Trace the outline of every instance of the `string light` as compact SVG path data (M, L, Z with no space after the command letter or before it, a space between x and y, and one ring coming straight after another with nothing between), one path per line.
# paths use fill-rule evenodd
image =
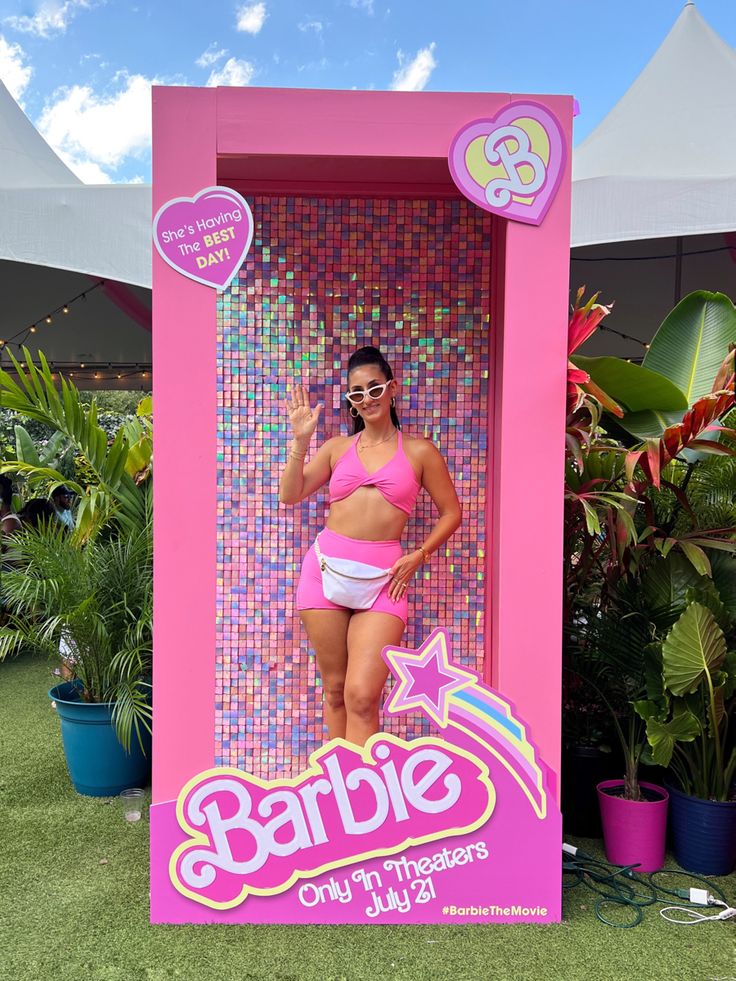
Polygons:
M57 374L75 380L78 387L85 381L119 381L127 379L150 379L151 373L151 368L150 364L117 363L107 362L102 365L97 365L84 362L84 370L80 371L81 363L73 362L49 362L49 369L52 379L56 380ZM6 365L5 370L12 373L14 368ZM24 361L22 367L26 366Z
M55 381L57 375L65 375L71 379L77 378L78 385L86 380L102 382L123 380L129 378L149 378L150 365L105 362L102 366L90 365L86 362L75 363L49 362L51 377ZM48 311L31 324L5 339L0 340L0 350L15 348L19 357L22 348L29 335L38 333L40 326L52 324L56 314L69 315L73 304L81 300L86 301L88 295L106 284L103 278L88 287L82 292L72 297L60 306ZM12 366L5 370L13 371ZM25 361L21 366L26 369ZM76 368L84 369L81 373Z
M631 341L639 344L646 349L649 349L649 343L645 342L640 339L617 330L609 326L600 323L599 330L611 333L625 340Z
M590 257L584 257L575 255L571 255L571 261L580 262L631 262L670 259L700 255L712 254L722 252L734 252L734 246L722 246L708 249L695 250L655 255L635 256L611 256L613 255Z
M4 344L20 349L24 343L29 334L35 333L42 324L51 325L55 315L60 313L66 315L70 313L70 309L74 303L80 300L86 300L88 294L105 285L105 280L101 279L81 293L71 298L60 306L48 311L27 327L18 331L6 340Z

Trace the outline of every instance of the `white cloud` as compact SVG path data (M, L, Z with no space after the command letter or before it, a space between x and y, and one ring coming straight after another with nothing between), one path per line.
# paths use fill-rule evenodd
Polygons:
M76 176L86 184L111 184L113 179L109 173L105 171L96 163L87 159L81 159L60 150L58 154L63 161Z
M237 30L255 35L261 31L266 18L266 6L264 2L257 2L259 3L246 4L238 8L237 13Z
M117 77L124 81L124 87L114 94L98 96L90 87L77 85L59 90L55 95L55 100L46 105L37 123L39 131L73 171L86 182L103 183L111 181L109 170L114 170L128 157L142 157L151 147L151 85L158 81L139 75L122 74Z
M302 32L314 31L317 36L321 36L324 29L324 25L321 21L315 20L304 20L298 24L298 29Z
M28 84L32 74L33 69L25 62L26 56L22 48L16 43L9 42L0 34L0 78L16 100L20 102L22 95Z
M350 6L356 9L365 11L368 15L372 16L374 13L374 0L349 0Z
M411 61L405 63L405 56L402 51L398 52L399 67L393 75L390 89L400 91L419 91L424 89L433 71L437 65L434 55L436 45L433 41L427 47L420 49Z
M89 0L66 0L62 3L57 0L44 0L33 15L9 16L4 19L4 23L18 31L46 38L65 32L71 20L78 9L87 9L92 5Z
M210 67L215 64L228 54L227 49L218 49L216 43L212 42L209 46L196 60L196 65L202 68Z
M209 87L222 86L248 86L255 73L255 66L250 62L232 57L227 60L221 68L212 71L206 83Z

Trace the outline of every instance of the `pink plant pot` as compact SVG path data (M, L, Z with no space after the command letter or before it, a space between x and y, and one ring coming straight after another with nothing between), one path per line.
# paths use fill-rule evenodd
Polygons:
M667 817L669 796L665 788L642 781L639 786L655 799L636 802L612 795L610 790L623 792L624 780L608 780L598 784L597 789L600 808L606 857L611 864L626 866L637 865L636 871L643 872L657 871L664 866Z

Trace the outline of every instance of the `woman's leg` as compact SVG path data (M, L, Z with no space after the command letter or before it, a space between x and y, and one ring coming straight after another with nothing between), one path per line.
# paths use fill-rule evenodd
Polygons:
M322 683L324 698L324 717L330 739L339 737L346 738L346 712L344 700L344 689L348 662L347 643L348 624L352 613L344 609L304 609L299 612L306 630L310 644L315 651L318 668Z
M347 635L347 673L345 681L344 695L347 714L345 739L362 746L370 736L379 731L379 713L383 688L389 671L380 654L384 646L399 644L405 628L403 621L397 616L383 612L366 611L354 613L350 619Z

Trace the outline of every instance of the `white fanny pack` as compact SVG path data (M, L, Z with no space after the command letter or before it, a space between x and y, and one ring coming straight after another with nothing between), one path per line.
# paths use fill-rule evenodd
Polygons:
M348 559L325 556L320 551L318 534L314 547L321 571L324 597L336 604L355 610L363 610L371 608L384 586L390 580L390 570L380 568Z

